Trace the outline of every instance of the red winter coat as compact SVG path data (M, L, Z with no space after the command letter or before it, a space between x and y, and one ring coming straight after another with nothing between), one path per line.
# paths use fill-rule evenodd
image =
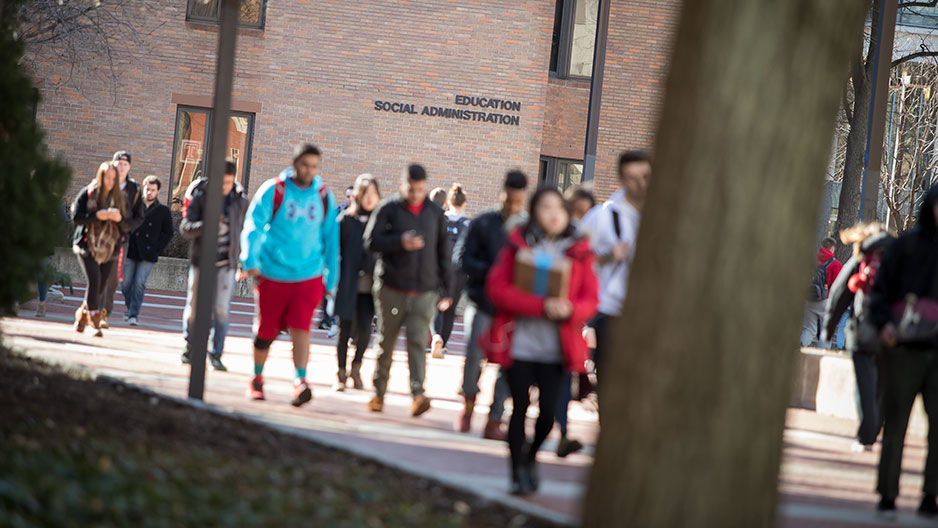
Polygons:
M824 264L833 257L834 259L827 268L827 285L829 289L833 284L843 267L841 263L834 256L833 252L828 249L821 247L817 255L817 263L819 266Z
M513 361L511 354L511 341L515 316L544 317L544 298L522 290L512 284L515 256L519 248L529 246L521 234L520 228L510 234L508 242L501 251L487 278L486 293L495 308L495 314L490 328L482 337L480 341L489 361L509 368ZM593 267L593 257L588 240L584 238L578 241L565 252L572 261L570 277L569 298L573 305L573 312L569 319L558 324L560 342L567 370L577 373L586 373L585 362L588 357L588 347L582 335L582 330L587 321L596 313L598 302L598 289L597 280Z

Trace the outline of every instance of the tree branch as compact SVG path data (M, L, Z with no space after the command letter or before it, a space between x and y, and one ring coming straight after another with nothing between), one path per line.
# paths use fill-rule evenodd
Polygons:
M899 58L894 60L890 66L895 67L903 63L917 58L928 57L938 57L938 51L926 50L916 52Z
M938 4L938 0L934 0L930 1L922 1L902 2L898 4L898 8L900 9L908 7L934 7Z

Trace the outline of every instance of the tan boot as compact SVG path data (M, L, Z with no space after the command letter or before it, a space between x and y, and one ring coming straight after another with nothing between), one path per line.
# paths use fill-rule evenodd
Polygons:
M96 337L102 337L103 333L101 329L101 321L104 316L103 311L96 311L90 315L90 326L97 331L93 334Z
M424 395L419 395L414 397L412 403L410 407L410 412L413 417L418 417L425 413L430 409L431 403L430 399Z
M76 332L82 333L87 325L88 321L88 314L86 308L84 304L80 305L75 313L75 320L74 327Z
M369 401L368 406L369 411L374 412L383 412L383 407L384 403L383 398L376 395Z
M107 309L102 309L100 312L100 316L99 325L95 328L108 329L109 327L107 317L108 317L108 313Z
M333 390L337 392L342 392L345 390L347 382L347 377L345 369L340 369L337 373L337 383L333 386Z

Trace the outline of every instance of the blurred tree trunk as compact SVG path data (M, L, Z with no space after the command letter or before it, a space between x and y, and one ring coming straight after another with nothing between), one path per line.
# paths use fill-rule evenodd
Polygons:
M792 0L684 2L655 150L654 172L637 245L638 250L624 312L613 326L613 342L601 394L603 424L583 512L585 527L773 526L776 520L778 475L783 427L807 286L814 265L813 233L837 106L868 4L851 0Z

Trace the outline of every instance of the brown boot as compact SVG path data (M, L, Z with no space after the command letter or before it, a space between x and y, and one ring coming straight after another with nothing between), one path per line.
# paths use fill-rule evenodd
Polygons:
M351 369L349 377L351 378L353 385L354 389L363 391L364 387L360 372L361 366L360 364L353 363Z
M410 407L410 412L413 417L417 417L427 412L430 408L430 399L424 395L420 394L422 395L415 396Z
M503 441L507 441L507 434L502 425L501 421L489 419L485 427L483 434L483 438L492 440Z
M75 320L74 327L77 333L81 333L83 332L88 323L88 314L86 308L83 303L75 312Z
M90 326L97 331L93 335L96 337L102 337L103 335L101 324L102 318L104 317L103 310L94 312L90 316L90 321L89 326Z
M99 326L95 328L108 329L109 327L107 317L108 317L108 313L107 309L102 309L100 312L100 317Z
M342 392L346 389L347 377L345 369L339 369L337 373L337 381L333 388L337 392Z
M368 410L372 412L383 412L383 404L384 406L383 398L376 395L369 401L368 406Z
M459 432L468 433L471 428L471 418L474 410L475 402L475 396L469 397L464 397L464 408L457 421L456 427Z

